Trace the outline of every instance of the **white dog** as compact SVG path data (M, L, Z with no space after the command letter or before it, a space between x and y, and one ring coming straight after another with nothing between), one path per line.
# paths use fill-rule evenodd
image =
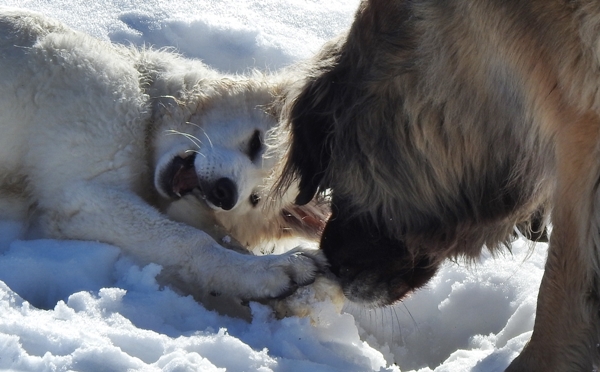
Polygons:
M36 13L0 7L0 203L4 217L28 216L45 236L63 239L95 240L114 244L142 263L154 262L163 266L163 278L197 297L220 294L247 300L277 298L313 281L323 264L319 255L300 248L282 255L253 256L221 245L252 247L263 242L288 236L316 237L323 226L327 208L316 203L300 209L292 204L293 191L277 200L268 200L272 169L279 159L265 157L265 135L276 124L277 108L273 103L279 86L264 75L247 78L220 75L199 62L180 58L171 53L121 47L92 38Z

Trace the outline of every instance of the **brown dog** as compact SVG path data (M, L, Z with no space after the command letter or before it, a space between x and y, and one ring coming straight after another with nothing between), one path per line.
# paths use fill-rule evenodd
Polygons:
M552 210L553 232L547 265L539 296L536 323L530 343L510 367L511 371L590 371L598 360L599 327L600 169L600 3L596 0L446 0L375 0L362 2L349 34L328 44L308 66L300 85L290 92L287 115L290 147L281 188L296 178L300 180L299 204L308 202L316 192L331 192L333 212L320 243L349 300L380 306L390 304L427 283L444 259L459 257L476 258L484 245L493 250L508 242L514 227Z

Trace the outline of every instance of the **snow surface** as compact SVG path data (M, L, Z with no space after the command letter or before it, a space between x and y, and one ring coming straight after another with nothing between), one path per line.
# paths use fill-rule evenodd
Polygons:
M310 317L276 320L268 306L252 303L253 323L218 315L205 309L193 300L158 286L155 279L161 268L156 265L137 267L115 247L94 242L44 240L23 240L22 225L14 221L0 221L0 370L41 371L223 371L408 371L502 371L527 342L533 325L536 298L547 249L546 244L538 244L534 250L523 240L516 241L510 254L494 258L485 255L476 266L449 262L426 288L394 307L371 310L347 303L341 315L335 306L327 301L314 303ZM242 72L250 68L275 70L313 54L325 40L336 35L350 25L358 0L97 0L0 0L0 5L21 6L56 17L75 28L114 42L137 45L172 46L188 57L201 59L219 70Z

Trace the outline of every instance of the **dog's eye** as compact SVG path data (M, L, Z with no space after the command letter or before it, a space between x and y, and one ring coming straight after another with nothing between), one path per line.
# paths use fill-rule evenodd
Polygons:
M261 200L260 196L254 193L253 192L250 196L250 201L252 205L252 206L256 206L259 202Z
M259 154L262 148L262 143L261 134L259 130L256 130L253 134L253 135L250 141L248 150L248 154L251 160L254 161Z

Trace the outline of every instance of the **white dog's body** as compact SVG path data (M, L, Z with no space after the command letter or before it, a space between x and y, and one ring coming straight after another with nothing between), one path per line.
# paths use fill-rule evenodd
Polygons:
M0 7L0 195L0 206L4 217L27 214L47 237L103 241L118 246L142 263L154 262L163 266L166 280L198 296L220 293L244 299L264 299L288 294L295 286L311 282L319 268L319 259L300 249L283 255L253 256L223 248L205 230L218 239L228 234L245 246L288 234L305 235L318 230L322 221L321 210L285 210L292 200L265 201L270 170L277 159L264 159L264 135L277 121L263 109L272 102L275 84L268 84L265 78L246 79L222 76L197 61L185 60L167 52L139 51L109 44L71 30L57 22L31 12ZM306 216L307 223L298 222Z

